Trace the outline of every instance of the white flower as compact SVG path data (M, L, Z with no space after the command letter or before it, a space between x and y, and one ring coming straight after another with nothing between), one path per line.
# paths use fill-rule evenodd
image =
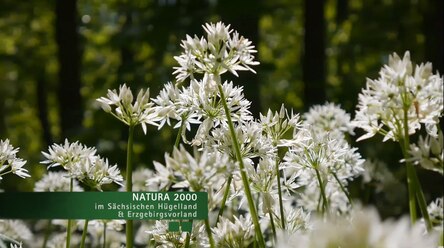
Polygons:
M437 235L433 234L424 234L422 226L418 224L411 227L409 223L408 219L404 218L398 221L390 220L382 221L376 211L372 209L354 209L351 213L349 217L339 216L329 216L326 220L320 219L314 220L312 224L312 230L305 232L297 232L291 235L283 235L278 238L277 247L279 248L290 247L295 244L299 247L321 248L332 247L348 247L352 248L365 247L373 247L390 248L394 247L413 248L419 247L428 248L437 247Z
M402 59L395 53L389 57L389 64L384 66L380 72L380 76L377 80L367 79L367 85L359 96L359 104L353 124L357 127L364 129L366 133L357 140L360 140L372 137L377 133L384 135L384 141L391 139L397 141L401 140L404 136L405 131L404 122L405 119L404 114L407 116L408 134L411 135L421 128L421 123L425 125L430 135L436 136L436 129L432 128L439 122L439 117L443 116L443 78L436 74L432 74L432 67L431 63L422 64L414 67L410 60L410 55L407 51Z
M8 139L4 140L0 140L0 181L3 176L9 173L13 173L22 178L30 177L28 170L22 167L26 164L26 161L16 157L19 149L14 147L10 144Z
M0 220L0 240L4 240L11 241L19 244L18 240L21 241L32 241L33 239L33 235L31 231L23 221L19 220Z
M178 121L174 126L175 128L184 127L181 134L184 142L199 146L206 140L211 130L227 122L220 95L217 89L213 84L215 84L214 80L211 76L207 75L201 80L192 80L189 86L183 87L179 89L171 84L166 84L164 88L153 102L157 104L155 108L160 117L160 127L166 123L170 125L170 119L174 119ZM231 112L232 120L236 122L246 122L253 119L249 110L250 102L244 98L242 87L233 86L233 82L226 82L222 84L223 92L227 99L227 105ZM192 140L188 142L185 130L191 130L191 124L198 124L199 128Z
M344 139L338 138L331 138L328 134L322 133L317 133L310 130L299 132L308 134L301 142L291 147L284 157L284 174L290 177L292 173L298 173L294 178L296 184L292 188L305 186L305 190L302 194L300 205L306 209L313 211L318 209L320 196L323 190L326 198L330 205L330 210L343 212L349 207L347 197L348 192L345 187L349 181L360 175L363 171L362 165L364 161L361 157L356 148L352 148Z
M74 169L72 167L78 163L79 161L83 161L89 157L95 156L96 150L95 148L90 148L82 144L77 141L71 144L66 138L63 145L54 144L48 148L48 153L42 151L42 153L46 159L40 163L45 164L49 164L48 168L52 167L61 166L69 172Z
M182 82L189 77L194 80L194 74L207 74L220 75L228 71L237 76L237 70L246 70L255 71L249 66L260 64L254 58L253 54L257 52L249 40L239 36L237 32L230 29L229 25L225 26L221 21L215 24L211 23L206 23L203 27L207 34L206 38L191 37L187 35L185 40L183 40L181 45L184 51L180 56L174 56L175 60L179 63L180 67L174 67L177 81Z
M156 220L156 224L151 228L154 228L145 232L153 237L151 238L159 245L156 247L168 248L172 248L177 247L176 245L180 244L184 244L185 242L186 233L184 232L178 233L180 232L168 232L168 222L166 221L162 221Z
M436 137L428 135L426 137L420 136L417 144L411 144L410 146L409 153L412 157L408 160L414 162L414 164L418 164L422 167L426 169L438 172L444 175L444 153L443 144L444 140L443 137L443 133L440 129Z
M66 139L64 145L55 144L49 147L49 153L41 152L47 159L41 162L41 163L50 165L47 167L62 166L68 173L69 177L76 179L88 186L100 190L103 184L108 184L113 182L122 185L123 179L117 166L115 165L110 167L108 164L108 160L96 155L96 148L90 148L78 142L70 143Z
M308 125L312 129L316 132L327 132L331 135L335 137L342 137L346 133L354 135L353 129L355 128L351 124L351 120L350 115L340 108L340 106L333 103L327 103L323 105L315 105L310 108L308 112L304 114L304 124Z
M65 172L55 172L49 171L42 179L36 182L34 188L34 192L69 192L70 190L70 185L71 181L68 174ZM75 192L79 192L84 190L79 186L79 185L77 180L73 180L73 187L72 191Z
M271 138L265 135L261 123L253 121L235 126L237 141L239 144L242 158L250 158L260 157L264 158L269 157L274 157L276 153L276 148L273 144ZM234 161L236 159L235 152L233 148L233 141L228 127L225 125L211 131L211 138L208 138L208 145L216 148L222 152L230 155L230 156Z
M300 142L295 139L284 139L286 134L291 131L295 133L301 129L302 125L298 114L294 114L292 110L290 115L283 105L283 103L279 112L276 111L274 114L269 108L266 115L260 114L260 122L262 126L265 135L269 137L273 142L273 144L279 147L284 146L290 146L295 143Z
M435 229L436 229L442 233L443 231L444 211L443 205L444 199L442 196L441 198L437 198L435 201L431 202L427 208L427 210L430 216L430 218Z
M77 164L76 168L73 172L73 177L77 179L92 188L95 188L101 191L101 185L108 184L113 182L122 186L123 178L116 164L112 166L108 166L108 160L102 158L98 156L93 156L95 157L90 157Z
M150 186L159 184L164 187L163 181L171 183L173 187L186 187L193 191L199 191L212 189L211 185L217 185L219 182L224 180L224 176L227 172L232 170L230 167L232 163L231 163L227 155L221 153L216 150L205 150L202 152L196 152L194 156L189 153L181 146L180 149L174 148L172 155L165 154L165 166L157 162L155 163L156 171L157 169L156 176L152 177L147 180L147 185Z
M145 90L140 90L138 94L134 103L133 102L133 95L130 88L124 84L119 87L119 92L116 90L108 90L107 97L101 97L96 100L101 104L101 105L105 112L111 113L114 116L129 126L133 126L141 124L145 134L147 129L146 125L149 124L157 126L158 117L153 105L150 101L149 94L149 89Z
M217 226L212 228L213 233L215 241L217 247L248 247L254 240L254 227L251 218L248 216L244 217L244 216L239 217L233 216L234 222L224 217L221 217L219 223L218 221Z

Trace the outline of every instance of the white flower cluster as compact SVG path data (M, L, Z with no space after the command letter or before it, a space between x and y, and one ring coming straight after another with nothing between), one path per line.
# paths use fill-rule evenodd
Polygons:
M206 149L202 152L196 151L194 156L186 151L182 145L179 149L175 148L171 154L173 155L165 154L165 166L158 162L154 162L156 173L155 175L147 180L147 186L151 187L158 184L160 189L168 189L169 187L178 188L188 188L192 191L209 191L221 184L225 180L225 176L231 169L232 163L226 155L215 150Z
M377 247L386 248L399 247L412 248L421 247L428 248L437 247L438 238L436 234L432 234L424 235L422 226L419 223L411 227L408 219L404 218L398 221L390 220L382 221L379 216L376 210L355 208L351 212L349 217L341 216L330 216L326 219L317 219L312 222L312 229L307 232L298 232L289 236L283 235L279 238L277 247L282 248L293 247L295 243L299 247L321 248L330 247Z
M230 25L227 26L221 22L215 24L207 22L203 27L208 36L199 38L196 36L193 38L187 34L186 40L183 40L181 45L184 51L180 56L175 56L174 59L179 63L180 67L174 67L177 81L182 82L189 77L194 80L194 74L207 74L220 75L228 71L237 76L237 71L242 70L249 70L255 72L249 65L257 65L260 63L254 60L253 54L257 52L249 40L239 35L237 31L230 30Z
M410 144L409 154L411 155L410 160L414 162L414 164L418 164L422 167L426 169L438 172L442 175L444 174L444 142L443 133L440 129L436 137L428 135L426 137L420 136L417 144Z
M340 106L333 103L327 103L323 105L316 105L311 107L308 112L304 114L305 124L311 127L312 130L317 133L321 132L324 133L330 133L330 136L335 137L339 136L340 137L346 133L354 135L353 131L354 127L351 123L351 119L350 114L346 113Z
M19 149L14 147L10 144L8 139L4 140L0 140L0 179L1 181L3 176L9 173L13 173L22 178L30 177L28 170L22 167L26 164L26 161L20 158L17 158L16 155Z
M70 190L71 180L69 176L66 172L57 172L49 171L43 178L35 183L34 188L34 192L69 192ZM80 192L84 189L80 187L77 180L73 180L72 191L75 192Z
M75 178L89 187L101 190L102 185L111 183L113 182L121 185L123 180L117 165L109 166L108 160L96 155L96 148L90 148L78 142L70 143L67 139L63 145L55 144L49 147L48 153L42 152L46 160L42 161L43 164L49 164L49 167L62 166L71 178Z
M421 123L424 124L429 135L433 136L437 136L437 123L439 123L439 119L443 114L443 78L438 74L432 74L432 63L421 64L414 66L411 61L409 52L406 52L402 59L395 53L389 57L389 63L381 69L379 78L375 80L367 79L367 83L366 87L359 96L359 102L354 121L354 125L365 130L366 134L357 139L362 140L373 136L377 133L384 135L384 141L391 139L397 141L401 140L406 131L411 135L421 128ZM407 122L408 127L404 126L404 121Z
M191 130L191 124L195 124L199 125L198 131L190 142L196 145L200 145L208 134L211 129L226 123L227 119L221 102L221 98L217 88L210 85L215 82L210 77L206 76L201 80L192 80L189 86L179 88L170 83L166 84L157 97L153 101L157 105L155 108L160 120L160 128L166 123L171 126L171 119L176 120L175 128L185 127L182 131L182 137L185 142L188 142L184 131ZM240 122L246 122L253 119L249 110L250 102L244 98L242 87L233 86L233 82L224 82L222 86L233 121Z
M349 180L353 180L363 172L362 165L364 161L361 157L356 148L352 148L344 139L332 138L327 134L323 133L315 133L309 130L309 135L304 141L291 147L284 158L286 170L297 174L295 187L304 187L304 191L299 201L299 205L310 211L320 211L319 199L323 198L322 202L332 210L346 212L349 207L348 193L345 187Z
M34 236L33 234L26 224L21 220L0 220L0 247L5 247L3 240L9 242L13 243L16 245L21 243L16 240L21 240L26 242L27 243L31 242L32 241Z
M110 113L118 119L124 123L129 126L135 126L141 124L145 134L147 129L146 125L149 124L157 126L156 119L157 121L157 114L152 107L153 103L150 102L149 93L149 89L145 90L140 90L138 94L134 103L133 102L134 98L131 89L124 84L120 86L119 91L115 90L108 90L107 97L101 97L97 99L104 111Z
M145 235L147 234L158 244L156 247L167 248L184 247L185 245L186 235L183 231L182 233L176 232L168 232L168 221L160 221L156 220L154 227L149 230L145 231ZM190 234L190 247L208 247L208 239L205 234L204 225L200 222L194 221L193 224L192 231Z
M247 247L251 244L254 239L254 229L252 221L249 216L243 217L245 216L236 217L235 215L232 220L222 217L216 227L212 228L217 248L218 247Z
M433 225L436 230L442 233L443 233L444 226L443 228L444 220L444 197L440 197L442 198L437 198L435 201L431 202L427 208L428 211Z
M317 105L311 108L308 113L304 115L306 120L302 123L303 128L293 134L293 139L299 141L293 143L285 155L283 164L286 184L288 189L302 191L297 201L297 205L309 211L320 211L324 208L341 213L347 212L350 207L350 199L347 188L348 182L361 175L364 170L362 166L364 161L361 157L356 148L351 147L346 140L344 133L353 131L349 124L350 117L346 112L335 105L328 103L324 105Z

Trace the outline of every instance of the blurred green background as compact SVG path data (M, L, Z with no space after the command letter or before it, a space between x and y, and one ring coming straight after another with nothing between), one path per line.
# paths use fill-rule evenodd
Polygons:
M28 160L27 168L32 171L32 179L21 180L11 176L1 182L0 187L7 190L32 190L34 182L47 172L45 166L38 164L42 159L41 152L54 142L61 143L66 137L71 141L79 140L89 146L96 146L100 154L124 168L127 129L122 123L100 110L95 99L126 82L133 90L150 87L152 97L156 96L165 83L174 80L172 67L177 65L172 57L181 53L180 41L188 34L203 36L202 23L221 20L255 43L261 65L255 68L258 74L241 73L239 79L224 76L244 86L246 97L253 102L252 111L256 116L270 108L276 110L283 103L299 112L306 111L312 104L321 104L327 101L338 103L350 113L354 112L359 92L364 85L366 77L376 78L379 70L393 51L401 55L408 49L414 62L432 61L435 70L443 72L443 1L439 0L232 0L108 0L53 0L27 1L1 0L0 5L0 139L9 138L14 146L20 147L19 157ZM135 159L137 166L152 167L152 160L163 161L163 152L170 151L177 131L169 127L159 130L151 126L145 136L139 127L136 132ZM386 161L395 174L402 178L403 169L398 162L401 156L398 146L390 141L380 145L382 137L352 145L359 146L364 157ZM424 180L428 199L441 194L442 178L434 174L421 171L420 175Z

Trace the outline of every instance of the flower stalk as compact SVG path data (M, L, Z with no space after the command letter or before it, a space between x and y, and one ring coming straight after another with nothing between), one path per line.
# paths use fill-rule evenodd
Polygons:
M129 131L127 147L127 156L126 177L126 191L131 193L132 189L132 165L133 147L134 125L130 123L129 127ZM133 220L126 220L126 247L133 247L134 232L133 228Z
M88 225L89 220L85 220L84 226L81 239L80 247L83 248L85 247L85 242L87 233Z
M239 163L240 171L245 193L247 198L248 203L250 212L253 222L255 229L256 237L258 241L260 247L265 247L265 243L261 229L257 212L255 206L251 191L248 177L245 171L245 168L239 145L237 138L232 120L230 111L227 105L225 95L221 83L220 75L216 75L215 78L226 116L236 156Z
M71 232L71 224L72 220L70 219L69 218L67 225L67 233L66 244L66 248L70 248ZM75 179L71 178L70 181L70 192L74 191L73 190L73 180Z

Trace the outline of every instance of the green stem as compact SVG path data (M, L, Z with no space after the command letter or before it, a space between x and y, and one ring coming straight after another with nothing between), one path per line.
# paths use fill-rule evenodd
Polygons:
M415 170L414 171L413 176L414 184L417 190L416 191L416 195L420 210L422 214L426 224L427 229L429 232L432 231L433 227L427 208L425 197L423 191Z
M273 217L271 209L268 209L268 213L270 218L271 228L272 226L273 238L276 243L277 236L276 231L276 229L274 223Z
M44 238L42 246L42 248L46 248L47 243L50 235L51 234L52 224L52 220L50 219L47 224Z
M235 131L233 123L231 118L231 114L228 108L222 86L220 76L215 74L215 78L223 105L232 139L237 159L239 163L240 171L245 193L248 201L250 213L254 224L256 234L256 238L257 238L260 246L265 248L265 243L262 232L260 227L259 220L250 189L249 181L246 173L237 137Z
M104 221L103 236L103 248L106 248L106 237L107 223L108 222Z
M321 178L321 176L317 168L315 166L314 170L315 170L318 181L320 188L321 193L323 202L322 207L322 214L324 215L326 211L328 208L328 203L323 182Z
M181 118L182 120L182 122L179 128L175 141L175 147L178 148L180 143L181 138L184 126L185 126L185 122L183 117Z
M404 136L402 137L402 141L401 148L406 162L407 178L408 188L409 192L409 196L410 218L413 225L417 219L416 206L415 198L417 200L428 231L432 230L432 224L428 212L425 198L422 189L421 185L417 176L416 170L409 159L409 155L408 151L410 143L409 135L408 118L408 112L409 106L405 104L403 108L403 126Z
M175 140L175 145L174 145L177 149L179 146L182 135L183 128L185 125L184 119L182 116L182 121L180 126ZM185 244L185 248L189 248L190 246L190 242L191 236L189 232L186 233Z
M89 220L85 220L84 227L82 234L80 246L82 248L86 247L85 246L85 242L87 233L88 225Z
M191 236L189 232L186 233L185 244L185 248L189 248L190 246L190 241L191 237L189 236Z
M232 175L231 174L228 178L227 183L226 181L226 186L222 201L220 209L218 213L217 220L216 218L216 223L220 222L219 221L220 215L221 217L225 208L226 201L228 197L228 195L230 191L230 187L232 179Z
M205 220L205 227L209 240L210 244L210 248L215 248L215 244L212 234L211 229L208 218L206 219Z
M350 205L353 206L353 203L351 197L349 193L343 185L336 174L336 173L330 170L330 171L340 186L341 189L346 196L349 201Z
M402 152L405 160L406 160L407 183L408 185L409 205L411 224L415 224L417 218L416 201L415 203L416 193L416 188L414 184L414 178L415 170L412 164L408 160L409 155L408 154L408 150L410 142L409 138L408 117L408 112L409 106L404 103L403 110L403 131L404 131L402 139L403 143L400 143ZM404 102L407 100L403 100Z
M129 125L129 132L127 148L127 157L126 178L126 191L131 193L132 189L132 163L133 147L134 125ZM133 229L133 220L126 220L126 247L130 247L129 248L133 247L134 232Z
M414 169L411 163L407 163L406 165L407 177L408 190L409 200L409 206L411 223L414 224L416 223L417 218L417 214L415 198L415 189L414 184L412 178L414 173Z
M70 248L71 232L71 224L72 220L70 219L68 220L67 229L67 233L66 244L66 248ZM73 190L73 180L75 179L71 178L70 179L70 192L74 191Z
M280 211L281 223L282 229L286 230L285 229L285 219L283 205L282 194L280 178L279 163L279 159L277 158L276 157L275 170L277 180L278 190L279 203Z

